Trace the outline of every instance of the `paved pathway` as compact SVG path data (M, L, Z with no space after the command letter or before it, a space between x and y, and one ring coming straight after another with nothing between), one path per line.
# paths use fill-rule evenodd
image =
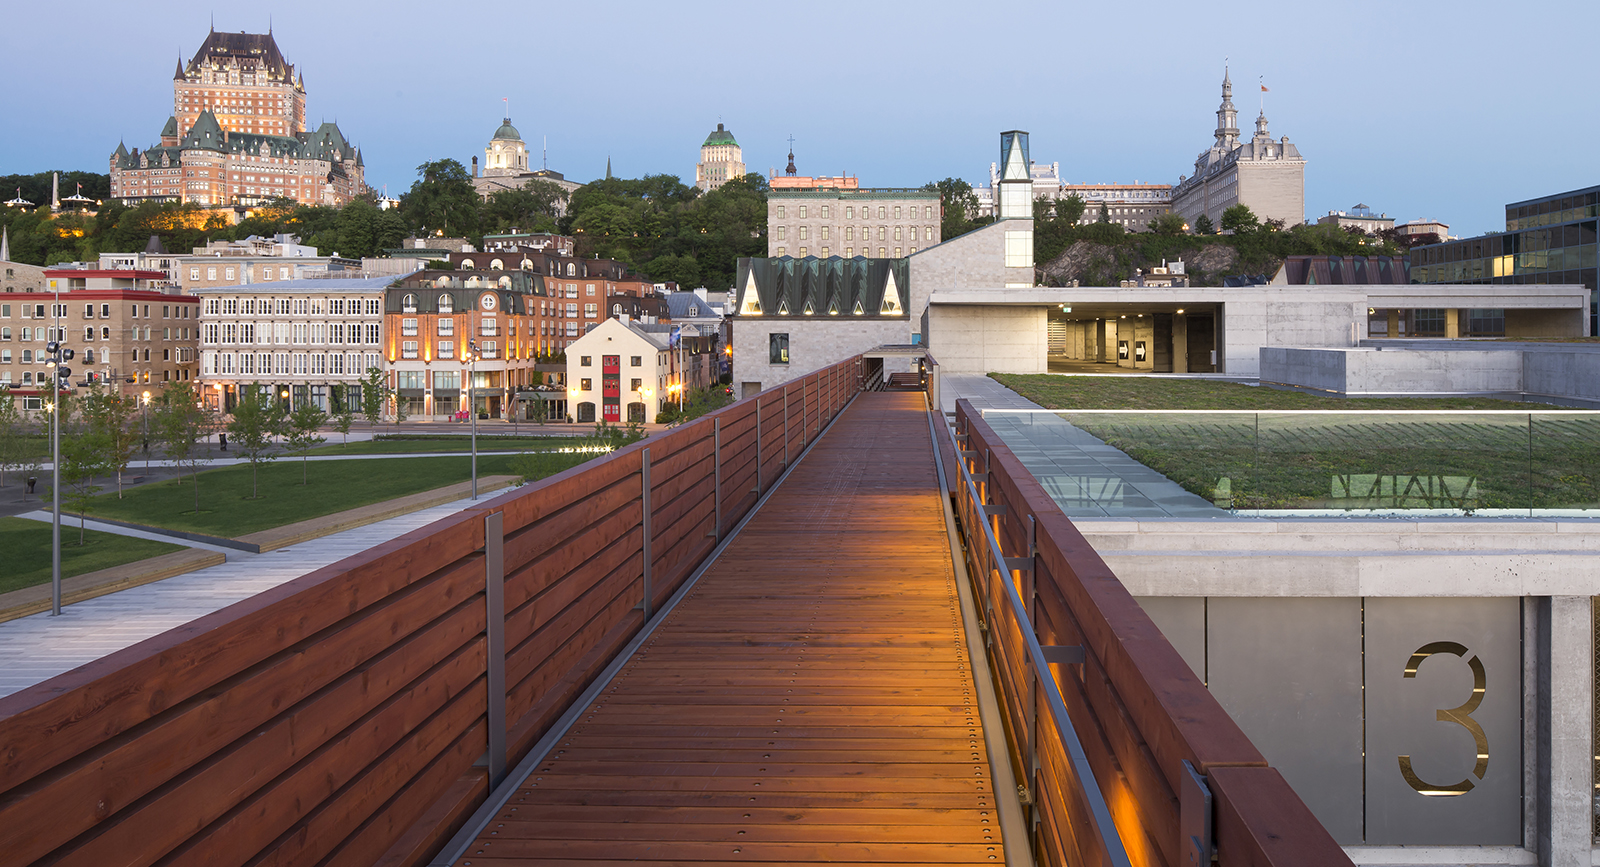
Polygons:
M984 417L1069 517L1098 517L1222 519L1231 517L1231 513L1214 505L1052 413L1037 411L1043 408L985 375L948 375L941 378L941 396L946 414L953 414L957 399L965 398L981 410L995 410Z
M38 614L0 624L0 695L7 695L273 587L481 502L464 499L259 555L230 551L227 563L67 606L60 617ZM108 525L97 529L127 533L126 529Z

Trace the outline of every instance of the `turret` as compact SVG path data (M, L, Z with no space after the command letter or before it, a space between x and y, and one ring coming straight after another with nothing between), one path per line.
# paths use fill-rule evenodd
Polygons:
M1238 144L1239 133L1237 122L1237 112L1231 100L1232 86L1228 71L1225 66L1225 74L1222 90L1222 102L1217 112L1218 126L1215 132L1217 146L1229 151Z

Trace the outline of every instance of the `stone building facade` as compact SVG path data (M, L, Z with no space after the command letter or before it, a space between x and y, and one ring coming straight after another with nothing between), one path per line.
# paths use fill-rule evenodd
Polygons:
M141 151L121 143L109 159L111 196L131 205L142 201L189 202L201 205L247 207L283 197L311 205L343 205L364 191L364 159L335 123L325 122L314 130L306 127L304 76L284 60L271 34L219 33L212 31L187 66L180 62L173 80L173 113L161 131L158 145Z
M941 211L938 193L916 189L894 188L844 188L830 187L773 189L768 195L768 256L900 258L941 242Z
M1276 141L1271 137L1264 111L1257 117L1255 136L1241 140L1230 80L1226 72L1214 143L1196 158L1193 176L1180 178L1171 195L1171 209L1182 216L1192 228L1203 214L1215 225L1219 225L1223 211L1236 204L1245 204L1260 220L1278 219L1288 227L1305 222L1304 197L1305 160L1285 135Z
M1059 198L1076 195L1087 205L1078 223L1085 224L1099 221L1103 207L1107 221L1121 225L1129 232L1145 232L1156 218L1171 211L1172 186L1163 184L1141 184L1137 182L1130 184L1079 184L1063 185L1060 189Z
M505 117L492 136L484 151L483 168L480 175L476 156L472 161L472 183L479 195L485 199L500 191L521 189L531 181L540 180L555 184L569 195L583 185L568 180L560 173L544 168L530 170L530 154L527 145L509 117ZM557 201L556 217L564 216L566 210L566 200Z
M369 368L382 368L387 336L384 329L384 291L393 278L283 280L261 284L200 287L192 297L200 302L200 344L202 393L209 407L228 413L246 389L256 388L279 395L288 390L293 407L309 402L326 412L338 412L336 385L352 388L348 399L358 401L359 383Z

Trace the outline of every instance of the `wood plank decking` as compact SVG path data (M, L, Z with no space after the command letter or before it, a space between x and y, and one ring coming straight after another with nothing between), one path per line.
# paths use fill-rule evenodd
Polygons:
M863 393L720 558L456 863L470 865L658 863L865 864L1004 863L1001 836L921 393Z

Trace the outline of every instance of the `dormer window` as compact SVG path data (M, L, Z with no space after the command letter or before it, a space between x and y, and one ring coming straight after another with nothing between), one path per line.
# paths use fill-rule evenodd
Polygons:
M453 313L453 297L448 294L441 294L438 299L438 312L442 314Z
M687 315L692 317L699 315L698 306L690 306L687 310Z
M413 294L406 294L402 300L402 312L407 313L417 313L417 297Z

